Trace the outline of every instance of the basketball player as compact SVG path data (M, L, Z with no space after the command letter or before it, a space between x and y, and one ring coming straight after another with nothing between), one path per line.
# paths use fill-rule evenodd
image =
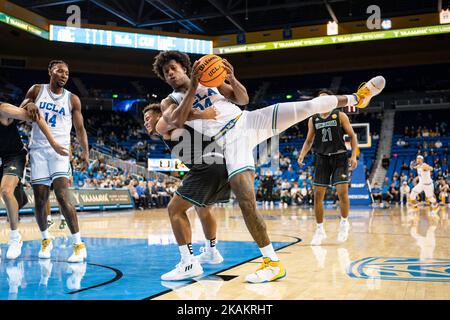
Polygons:
M180 128L185 124L210 137L223 148L231 188L236 197L244 217L248 229L261 251L263 258L263 263L254 273L247 276L246 281L253 283L258 283L278 280L286 276L286 270L279 260L268 237L265 223L261 215L257 212L254 188L254 165L253 150L255 146L314 114L328 112L338 107L353 105L362 108L366 107L373 96L381 92L384 87L385 81L383 77L374 78L360 88L356 94L344 96L325 96L302 102L282 103L253 111L242 111L237 105L246 105L249 101L246 89L235 77L233 67L228 61L224 60L224 67L227 72L226 82L216 88L208 88L199 84L201 61L196 61L192 67L192 72L189 56L177 51L166 51L160 53L156 56L153 69L156 74L173 88L174 92L161 102L163 114L171 105L175 105L166 121L170 124ZM218 115L216 119L187 121L191 108L204 109L213 106L217 109Z
M323 203L328 186L335 186L339 201L341 217L340 226L337 241L344 242L348 239L349 225L348 218L350 203L349 204L348 190L350 181L348 169L354 170L357 165L357 137L353 130L348 117L345 113L336 109L332 111L313 115L308 121L308 134L299 155L298 162L301 168L304 164L304 159L314 143L316 160L315 167L315 173L313 185L314 191L314 208L317 226L310 245L320 245L326 236L323 224L323 218L324 214ZM344 134L348 135L350 139L352 153L349 160L344 139ZM333 94L330 90L320 90L318 96L328 96Z
M424 192L427 199L430 201L432 208L438 207L435 196L433 182L431 177L431 173L433 169L429 164L424 163L424 159L422 155L418 155L415 161L411 165L411 169L415 169L417 170L419 182L412 190L410 194L410 202L413 207L416 208L418 207L417 200L417 196L422 192Z
M51 258L52 242L49 236L47 224L47 212L46 207L50 191L50 185L53 184L55 194L62 213L65 217L72 236L73 244L73 254L68 258L68 262L82 262L88 255L84 244L81 240L75 206L69 200L69 182L71 174L69 156L60 156L50 149L47 141L43 139L42 132L37 126L33 124L30 148L31 180L35 198L35 214L42 236L41 249L39 253L39 258L47 259ZM48 70L51 82L47 84L35 84L28 91L22 105L27 105L30 113L37 108L40 116L44 118L57 141L69 150L70 144L70 134L73 123L77 138L83 150L80 156L81 160L87 164L89 155L87 135L84 127L80 99L64 88L69 78L69 69L66 62L59 60L54 60L49 63Z
M168 211L173 231L178 244L181 257L180 263L171 271L162 275L161 279L165 281L183 280L201 275L203 271L201 264L219 264L224 260L216 246L217 225L215 217L211 214L211 205L218 202L228 201L230 197L230 188L227 180L228 176L226 167L223 160L223 154L219 147L209 148L210 152L204 150L210 143L209 139L204 139L201 134L186 125L182 130L170 126L164 121L160 104L150 104L143 110L146 129L150 135L159 135L172 153L179 151L176 157L180 159L190 170L168 205ZM199 256L194 257L192 247L192 236L190 223L186 211L194 205L199 216L206 239L203 252ZM209 110L200 113L213 119L216 115L211 107ZM158 132L155 130L158 122Z
M6 255L7 259L16 259L21 253L22 244L21 237L18 228L18 212L28 201L21 182L23 178L26 161L27 151L21 139L15 120L30 121L27 111L10 104L0 102L0 157L2 161L0 168L0 179L1 183L0 188L2 197L5 203L10 225L10 238L8 250ZM68 155L68 151L58 144L55 140L47 125L43 119L39 119L36 124L42 131L45 137L56 152L62 155Z

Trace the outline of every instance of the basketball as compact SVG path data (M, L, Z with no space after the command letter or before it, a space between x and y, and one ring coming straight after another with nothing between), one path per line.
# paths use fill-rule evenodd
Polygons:
M210 87L215 87L219 86L224 83L227 73L225 68L223 62L222 58L218 56L213 54L203 56L200 60L199 69L202 73L200 78L200 82L203 86Z

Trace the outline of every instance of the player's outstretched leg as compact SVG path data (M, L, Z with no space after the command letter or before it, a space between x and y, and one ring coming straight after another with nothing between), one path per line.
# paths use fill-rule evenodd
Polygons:
M325 113L330 112L336 108L348 106L355 106L359 108L365 108L373 97L379 94L385 88L385 79L381 76L377 76L360 86L356 93L349 95L338 95L320 96L308 101L281 103L273 106L273 129L279 133L317 113Z

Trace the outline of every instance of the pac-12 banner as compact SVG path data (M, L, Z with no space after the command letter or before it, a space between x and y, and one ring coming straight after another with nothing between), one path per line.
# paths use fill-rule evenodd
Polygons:
M132 198L128 189L127 188L119 189L76 189L70 188L70 201L74 204L78 211L99 210L124 209L132 208L134 207ZM25 191L29 202L19 211L22 213L29 213L34 212L34 195L32 189L30 189ZM56 198L53 191L50 194L50 200L52 211L59 210ZM0 197L0 214L6 214L6 209L4 201Z
M349 195L350 205L370 205L372 201L371 202L370 192L368 187L366 181L364 170L364 155L361 153L356 169L352 172L351 183L349 190Z

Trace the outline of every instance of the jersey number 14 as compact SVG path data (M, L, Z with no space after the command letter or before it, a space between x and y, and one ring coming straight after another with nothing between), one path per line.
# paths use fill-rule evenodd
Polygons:
M49 125L50 123L51 127L56 127L56 114L55 114L51 117L49 119L49 113L47 112L45 112L45 120Z

